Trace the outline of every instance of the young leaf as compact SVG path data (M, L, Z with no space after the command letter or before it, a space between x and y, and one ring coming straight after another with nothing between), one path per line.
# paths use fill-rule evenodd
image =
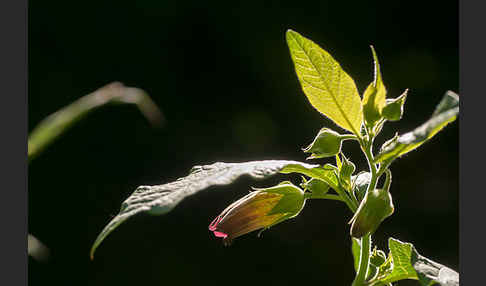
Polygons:
M444 286L459 286L459 274L451 269L444 266L420 255L411 243L405 243L395 239L391 238L389 240L389 247L390 251L389 256L392 260L392 272L376 281L384 284L406 279L410 279L419 280L422 286L428 286L437 283Z
M160 126L164 120L161 112L145 91L137 88L127 87L118 82L113 82L89 94L84 96L65 107L50 115L38 124L28 137L28 159L29 161L39 154L45 148L70 127L90 112L104 105L112 103L131 104L136 105L145 117L155 126Z
M290 166L295 169L299 166L300 168L312 170L318 166L293 161L275 160L268 160L264 161L256 161L241 163L224 163L220 162L209 165L197 166L193 167L189 175L173 182L162 185L150 186L139 186L122 204L119 213L108 223L95 240L90 253L92 260L95 251L102 241L115 229L123 222L134 215L145 212L154 215L161 215L169 212L186 197L194 194L211 186L230 184L241 176L248 175L256 179L262 179L270 176L282 171L285 167Z
M304 92L313 107L323 114L328 117L341 127L359 136L363 118L362 107L360 97L353 79L344 71L336 60L328 53L312 41L289 29L286 34L287 41L296 72Z
M354 172L356 168L355 165L342 154L342 165L339 171L339 178L342 185L346 190L351 191L351 176Z
M371 48L374 61L375 70L374 71L374 80L367 88L364 93L362 103L363 101L363 112L364 118L366 125L371 127L374 126L377 121L381 119L382 115L382 111L386 103L386 89L383 83L381 74L380 67L376 53L372 45Z
M450 91L446 92L446 93L429 120L414 130L405 134L386 142L382 147L375 159L376 163L392 160L405 154L415 149L430 139L441 130L449 123L454 121L459 113L459 99L458 95Z
M314 159L334 156L334 155L338 154L341 150L342 142L343 138L340 134L330 129L326 128L322 128L311 144L307 147L302 150L306 153L311 153L311 156L306 159Z
M390 121L397 121L401 119L403 114L403 108L406 98L408 92L407 88L400 96L394 99L388 99L387 98L386 105L383 109L382 113L385 118Z
M321 180L327 183L331 188L336 189L338 188L338 179L334 168L326 164L323 168L315 165L310 165L302 163L298 164L289 164L281 169L280 173L288 174L289 173L298 173L317 179Z

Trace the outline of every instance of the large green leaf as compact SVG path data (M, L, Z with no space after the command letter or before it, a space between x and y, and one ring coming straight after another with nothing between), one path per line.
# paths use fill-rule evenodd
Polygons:
M405 279L410 279L419 280L423 286L428 286L437 283L443 286L459 286L459 274L451 269L420 255L411 243L405 243L390 237L389 242L390 256L392 260L392 271L384 277L379 278L374 285L381 285L381 283L389 283Z
M95 240L90 253L91 258L93 258L94 252L103 240L115 229L123 222L129 218L140 213L147 213L155 215L161 215L169 212L186 197L190 196L211 186L230 184L241 176L248 175L256 179L262 179L275 174L281 171L286 167L290 167L297 170L299 166L304 170L313 170L318 166L294 161L274 160L268 160L264 161L256 161L240 163L226 163L218 162L210 165L196 166L192 168L188 176L180 178L174 182L161 185L149 186L139 186L122 204L119 213L108 223ZM293 172L288 170L285 172Z
M143 89L128 87L119 82L113 82L89 94L82 97L65 107L50 115L38 124L28 137L28 157L29 161L35 157L64 132L75 123L92 111L107 104L132 104L136 105L145 117L155 126L160 126L163 121L163 116L156 104L152 100Z
M353 79L344 71L336 60L327 52L312 41L289 29L286 34L287 41L292 59L294 63L297 75L302 86L303 90L313 107L323 114L328 117L341 127L354 133L359 135L363 117L362 107L360 97Z
M430 139L441 130L449 123L454 121L459 113L459 99L458 95L451 91L447 91L446 93L429 120L414 130L385 142L376 158L376 162L380 162L392 160L405 154L415 149Z

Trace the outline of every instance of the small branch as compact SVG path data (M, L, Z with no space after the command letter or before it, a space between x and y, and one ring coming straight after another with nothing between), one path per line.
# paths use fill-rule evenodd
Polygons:
M322 195L310 193L306 193L305 196L306 199L324 199L335 200L344 202L344 201L340 196L332 194L326 194Z

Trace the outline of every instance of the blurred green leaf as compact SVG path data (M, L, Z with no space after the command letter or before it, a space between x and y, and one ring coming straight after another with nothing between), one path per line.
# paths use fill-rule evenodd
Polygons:
M323 114L328 117L341 127L359 136L363 117L361 100L355 84L352 78L344 71L336 60L328 53L313 42L294 31L288 30L286 34L287 42L296 71L298 77L304 92L313 107Z
M371 48L374 61L375 70L374 71L374 80L367 88L364 93L362 102L363 106L363 112L365 123L370 127L374 126L376 122L382 118L382 110L386 103L386 89L383 83L381 74L380 67L376 53L372 45Z
M186 197L190 196L211 186L230 184L243 175L248 175L256 179L262 179L273 175L281 171L286 167L291 166L296 170L298 165L304 169L311 170L317 166L294 161L274 160L268 160L264 161L256 161L240 163L226 163L218 162L210 165L196 166L192 168L190 174L173 182L161 185L149 186L139 186L122 204L119 213L108 223L95 240L90 253L92 259L97 248L106 237L123 222L134 215L145 212L154 215L161 215L169 212Z
M89 94L84 96L42 120L30 134L28 140L28 161L34 158L58 137L74 124L92 111L107 104L135 104L141 112L150 122L153 126L159 126L165 121L159 109L143 89L131 87L127 87L118 82L113 82Z
M385 142L375 160L377 162L389 161L401 156L415 149L430 139L441 130L449 123L454 121L459 113L459 99L458 95L450 91L446 92L446 93L429 120L414 130L391 140Z

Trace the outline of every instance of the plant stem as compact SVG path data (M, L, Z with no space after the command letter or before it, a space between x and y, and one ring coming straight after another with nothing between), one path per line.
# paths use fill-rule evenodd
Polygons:
M352 284L352 286L359 286L364 285L364 283L369 266L369 256L371 249L371 234L367 234L361 238L360 262L359 265L358 272L355 279Z
M305 196L305 198L312 199L327 199L341 201L345 201L340 196L332 194L329 194L317 195L310 193L306 193Z
M360 260L359 265L358 271L354 280L352 286L359 286L363 285L367 275L369 266L369 257L371 249L371 234L367 234L361 238ZM377 168L374 162L374 158L372 152L372 147L374 138L372 137L368 140L361 139L360 142L361 147L367 159L371 174L371 180L369 186L368 184L367 193L368 193L375 189L379 177Z

